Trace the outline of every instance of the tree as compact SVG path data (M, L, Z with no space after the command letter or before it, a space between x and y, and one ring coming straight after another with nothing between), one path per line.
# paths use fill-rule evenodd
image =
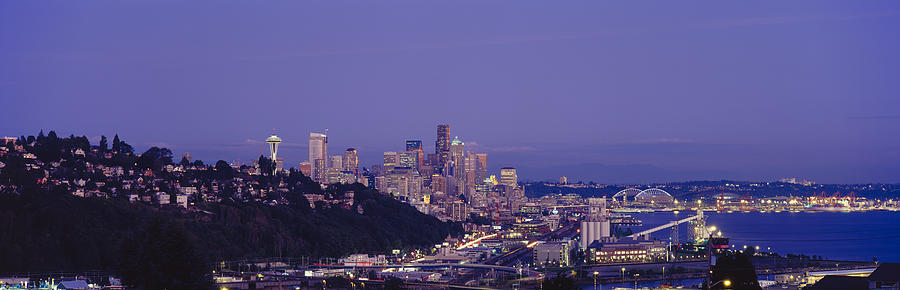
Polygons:
M271 159L268 158L261 154L258 160L258 166L261 172L268 175L272 173L274 169L274 165Z
M119 136L116 133L113 140L112 149L113 151L118 153L119 151L120 153L121 148Z
M105 153L108 149L108 143L107 138L105 135L101 135L101 139L99 143L99 149L101 153Z
M157 217L147 225L144 230L139 232L123 244L121 250L121 261L118 271L122 278L123 284L139 289L214 289L215 285L209 274L211 270L197 252L195 243L180 225Z
M151 169L155 171L160 171L165 165L172 164L172 151L166 148L151 147L138 158L137 163L137 167L144 169Z
M223 160L217 161L213 170L215 172L214 176L218 179L222 180L231 179L234 177L234 170L227 162Z
M387 279L386 278L384 285L384 289L388 290L403 289L403 280L400 279L395 277L391 277Z

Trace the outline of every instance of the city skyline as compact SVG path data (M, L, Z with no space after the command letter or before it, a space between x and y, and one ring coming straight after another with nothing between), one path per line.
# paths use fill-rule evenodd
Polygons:
M239 159L248 163L263 152L265 134L275 127L284 141L279 149L287 167L297 167L306 154L306 134L330 129L332 148L358 148L361 167L376 164L384 151L403 151L405 140L422 140L424 152L433 152L434 125L447 122L472 150L490 154L492 167L518 167L522 180L553 180L566 175L574 182L637 183L717 179L762 180L795 177L826 183L900 182L900 136L890 133L900 131L900 87L887 76L897 74L900 40L890 28L900 23L895 2L842 3L802 2L786 3L725 4L712 2L700 9L673 4L651 10L633 3L582 3L581 12L524 4L508 15L499 4L467 2L443 3L440 10L399 1L365 5L276 3L266 6L224 2L212 7L192 3L174 10L175 3L55 3L7 2L0 5L0 25L1 29L0 92L8 106L28 109L7 111L0 123L0 135L33 135L41 129L96 137L118 133L141 149L159 145L206 161ZM239 26L229 21L238 14L248 17ZM200 22L191 11L212 11ZM162 16L170 20L165 24L147 25ZM311 28L328 26L329 34ZM465 15L467 24L456 22Z
M577 1L573 2L452 0L296 1L45 0L41 1L0 1L0 229L0 288L5 289L814 289L900 289L900 81L900 1L803 0L770 2Z

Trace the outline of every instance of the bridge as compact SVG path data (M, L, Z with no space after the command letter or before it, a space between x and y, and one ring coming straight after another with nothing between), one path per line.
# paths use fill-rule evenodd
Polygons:
M635 239L639 239L640 238L646 240L650 240L650 234L661 230L666 229L672 228L674 232L673 236L675 237L677 243L677 226L681 224L696 220L704 220L703 210L697 210L697 215L686 218L679 220L673 221L653 228L629 235L628 237Z
M527 268L519 268L507 266L480 264L471 264L467 263L463 264L447 263L405 263L403 264L377 265L349 266L341 265L316 265L312 267L321 268L368 268L377 269L400 268L465 268L485 270L490 270L515 273L526 273L530 276L536 276L541 275L541 273Z

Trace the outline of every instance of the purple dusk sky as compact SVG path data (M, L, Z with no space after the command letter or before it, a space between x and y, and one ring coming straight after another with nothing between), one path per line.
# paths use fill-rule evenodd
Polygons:
M448 123L472 151L488 152L490 167L515 166L524 180L568 178L606 183L655 182L706 179L773 180L782 177L801 177L824 183L900 182L900 2L896 1L562 1L0 1L0 136L36 135L41 129L96 138L117 133L141 152L152 146L164 146L209 162L221 159L249 162L265 150L262 142L274 129L285 140L282 153L289 167L305 159L308 132L329 129L329 151L336 154L351 146L359 149L363 166L380 162L383 151L402 150L405 139L421 139L433 153L436 124Z

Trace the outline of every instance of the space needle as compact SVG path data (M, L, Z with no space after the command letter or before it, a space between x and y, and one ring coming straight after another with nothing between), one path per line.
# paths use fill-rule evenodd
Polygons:
M266 139L266 143L270 146L269 147L271 154L271 158L273 174L274 175L276 170L277 154L278 146L282 141L283 140L276 135L274 134L272 135Z

